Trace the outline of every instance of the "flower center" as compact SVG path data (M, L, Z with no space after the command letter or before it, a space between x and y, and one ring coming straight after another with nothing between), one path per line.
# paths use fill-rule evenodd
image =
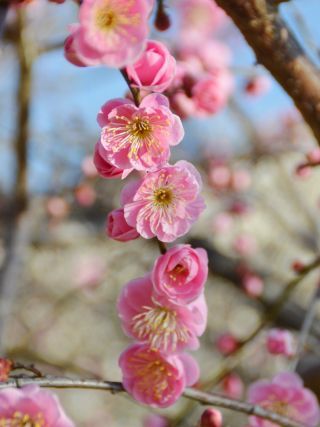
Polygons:
M154 204L158 207L166 208L167 207L172 203L173 199L173 193L171 189L167 187L163 187L156 189L153 194Z
M261 406L280 415L284 416L288 416L289 415L288 410L288 403L281 401L269 401L264 404L262 402Z
M101 8L97 10L96 19L96 23L99 29L102 30L107 31L112 29L116 26L117 20L117 16L114 11L110 9L106 10L105 8L101 9Z
M0 426L7 427L45 427L45 421L42 414L38 413L35 418L31 418L30 415L22 413L18 411L13 414L12 418L8 419L9 418L0 418Z
M132 122L128 124L128 128L129 132L132 136L136 138L143 139L149 137L152 132L152 127L149 121L138 117L139 118L135 118Z
M136 377L139 378L137 385L138 389L149 396L151 396L158 401L163 400L163 393L167 390L168 397L172 396L169 389L169 383L168 379L173 376L173 372L170 371L166 363L165 363L160 359L153 360L156 354L156 350L151 350L152 354L137 354L131 361L133 369L134 367ZM150 360L152 356L152 360Z
M186 342L188 339L188 329L180 324L177 318L177 313L174 311L164 307L156 306L158 307L144 307L145 311L134 316L132 320L133 326L133 330L137 335L139 339L148 340L152 348L158 348L166 350L169 349L175 350L178 342Z

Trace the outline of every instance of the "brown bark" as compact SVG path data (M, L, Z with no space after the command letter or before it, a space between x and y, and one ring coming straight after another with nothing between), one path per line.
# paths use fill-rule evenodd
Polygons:
M217 4L230 16L254 51L258 62L265 66L293 100L296 106L313 132L320 146L320 75L292 33L278 14L277 2L273 0L216 0Z

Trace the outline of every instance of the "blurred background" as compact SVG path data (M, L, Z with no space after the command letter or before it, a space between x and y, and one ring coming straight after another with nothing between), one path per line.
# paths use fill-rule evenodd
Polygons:
M154 242L141 239L123 244L107 238L104 231L107 212L119 206L119 195L123 182L105 180L98 176L92 161L92 153L99 134L96 116L102 104L114 97L122 97L128 90L119 71L103 68L78 68L67 62L63 54L63 43L68 33L68 25L77 21L78 6L69 0L60 6L41 0L34 0L22 6L12 7L8 15L0 46L1 81L0 86L0 355L27 363L33 363L47 373L103 378L116 381L121 379L116 359L129 342L121 330L115 306L122 285L150 270L159 250ZM303 167L305 156L316 146L312 136L289 98L265 70L255 62L254 55L228 18L221 15L219 23L209 37L224 46L230 57L225 65L232 81L232 89L216 111L200 117L185 117L184 124L186 135L183 142L173 150L173 158L193 160L202 173L207 209L183 241L207 248L210 260L210 276L205 289L210 312L207 330L201 341L201 349L194 354L201 366L202 380L206 387L235 398L245 398L246 385L260 377L269 377L290 366L287 357L269 355L265 348L266 332L271 325L288 328L297 337L309 301L318 281L317 272L312 272L298 283L292 282L303 266L312 263L319 254L320 173L316 168ZM62 391L60 395L67 412L79 427L148 426L146 416L152 411L136 404L125 396L113 396L102 392ZM319 0L293 0L281 7L281 14L315 63L320 64ZM190 25L197 25L197 6L193 5L189 16L183 15L183 0L167 2L173 27L163 34L152 29L152 37L166 42L181 62L186 61L178 46L191 44ZM320 322L315 319L306 354L300 364L300 371L311 388L320 395ZM201 410L182 399L177 405L161 413L172 426L195 426ZM245 426L247 418L225 411L225 426ZM237 342L236 349L222 351L218 344L227 332Z

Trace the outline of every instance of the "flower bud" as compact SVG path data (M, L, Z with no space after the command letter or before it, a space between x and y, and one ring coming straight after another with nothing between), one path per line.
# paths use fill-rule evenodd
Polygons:
M222 427L222 416L221 412L217 410L212 408L208 408L203 412L200 420L199 427Z

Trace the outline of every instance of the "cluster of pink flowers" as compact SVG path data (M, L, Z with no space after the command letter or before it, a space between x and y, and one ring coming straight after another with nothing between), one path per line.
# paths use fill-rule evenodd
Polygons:
M141 177L125 184L120 197L120 207L110 212L107 218L106 232L110 238L123 242L142 237L148 239L156 237L160 242L171 242L187 233L205 207L201 194L202 183L200 175L193 165L185 161L179 161L173 165L169 164L170 148L180 143L185 133L180 118L171 111L168 98L162 93L171 86L176 75L176 61L163 43L147 39L147 22L153 2L149 0L84 0L80 8L79 23L73 26L65 45L65 55L74 65L82 66L103 64L121 68L133 91L140 91L139 99L122 98L110 100L103 105L97 117L101 130L100 140L96 143L93 161L99 174L106 179L125 178L133 171L138 171ZM194 359L183 351L199 348L198 339L206 329L207 309L204 297L204 286L208 272L208 262L206 252L200 248L194 249L187 245L178 245L169 249L156 260L152 272L144 277L130 281L123 289L118 302L118 310L124 332L136 342L120 355L119 364L123 374L123 385L139 402L163 408L174 403L182 394L186 386L193 384L198 380L199 369Z
M167 407L176 401L181 395L185 387L193 384L198 380L199 368L192 357L182 351L186 349L194 350L199 347L198 337L204 333L207 320L207 309L203 291L208 272L208 262L206 252L200 248L194 249L187 245L178 245L171 248L164 254L158 257L151 273L142 278L136 279L128 283L123 289L118 302L118 309L124 332L130 337L138 341L122 354L119 361L123 374L123 383L127 389L138 401L160 407Z
M216 113L225 106L233 89L233 79L229 69L231 54L229 49L225 44L218 40L215 34L219 28L223 27L226 21L226 14L211 0L184 0L178 2L178 10L180 14L180 24L178 30L179 43L175 48L175 55L177 59L177 73L171 85L166 92L169 98L173 110L183 118L194 117L205 117Z

